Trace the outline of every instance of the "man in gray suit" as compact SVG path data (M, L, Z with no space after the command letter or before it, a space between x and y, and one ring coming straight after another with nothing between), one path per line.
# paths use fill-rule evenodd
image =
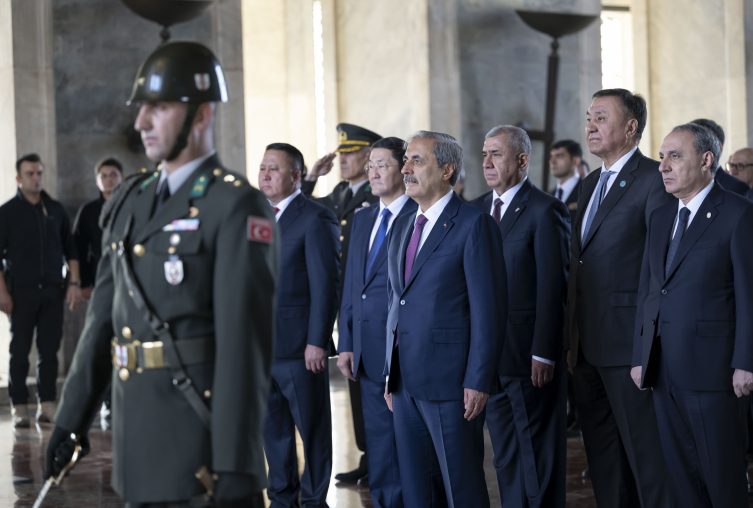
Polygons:
M661 451L652 392L637 390L631 380L632 338L640 273L648 221L652 211L673 199L665 190L657 162L644 156L637 147L646 124L647 114L645 99L624 89L609 89L596 92L587 113L586 135L590 151L602 160L603 166L583 179L571 241L571 263L568 293L568 333L574 374L576 399L596 501L600 508L624 507L663 508L672 506L668 485L667 471Z

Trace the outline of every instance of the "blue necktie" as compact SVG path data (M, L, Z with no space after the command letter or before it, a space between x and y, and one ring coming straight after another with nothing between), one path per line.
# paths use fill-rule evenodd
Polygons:
M687 207L682 207L679 212L679 217L676 230L668 249L665 267L665 280L669 272L674 258L678 249L682 238L686 229L690 212Z
M596 213L606 194L606 185L607 181L611 175L616 173L612 171L606 171L601 174L596 188L594 192L594 200L588 214L584 231L583 232L582 239L586 238Z
M385 238L389 224L389 220L392 214L388 208L384 208L382 212L382 220L367 257L366 276L370 275L371 268L374 262L378 252Z

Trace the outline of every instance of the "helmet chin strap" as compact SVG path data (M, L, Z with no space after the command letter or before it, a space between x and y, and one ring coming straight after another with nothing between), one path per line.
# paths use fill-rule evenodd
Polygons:
M177 158L182 151L187 145L188 137L191 131L192 125L200 104L194 103L189 103L188 106L186 116L182 127L171 152L166 159L166 161L171 161Z

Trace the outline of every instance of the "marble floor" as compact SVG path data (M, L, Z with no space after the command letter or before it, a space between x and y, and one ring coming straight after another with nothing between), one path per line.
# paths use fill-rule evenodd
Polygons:
M37 425L27 430L13 431L7 407L2 407L0 413L0 507L31 507L42 485L42 479L45 445L52 429L50 424ZM111 447L110 432L101 430L97 425L90 431L91 453L73 471L60 487L53 487L42 506L46 508L64 508L115 508L123 505L110 486L110 473ZM331 390L334 437L333 441L334 453L333 472L347 471L356 467L358 461L352 428L350 409L345 381L336 368L331 370ZM582 440L578 438L570 438L568 444L567 508L591 508L596 506L589 480L583 479L581 473L587 466ZM327 499L329 506L333 508L372 508L367 489L338 483L333 478ZM500 506L491 458L491 446L487 434L485 469L492 508Z

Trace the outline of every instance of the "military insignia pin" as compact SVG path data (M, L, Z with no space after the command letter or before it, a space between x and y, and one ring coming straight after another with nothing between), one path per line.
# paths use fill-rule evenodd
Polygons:
M620 183L620 187L624 187L626 186L626 182L625 181L621 181Z
M271 244L273 239L273 223L269 220L260 217L250 216L249 215L247 225L247 240L270 244Z
M165 277L168 283L172 285L177 285L181 283L184 277L183 262L179 260L170 260L165 262L164 265Z
M709 211L707 214L707 218L711 218L711 214Z
M208 73L194 73L194 77L196 88L200 91L207 91L210 87L210 77Z

